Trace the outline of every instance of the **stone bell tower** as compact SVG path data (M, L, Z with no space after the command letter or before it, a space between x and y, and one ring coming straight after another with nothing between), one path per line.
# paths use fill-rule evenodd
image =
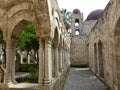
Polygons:
M83 25L83 13L81 13L79 9L74 9L73 12L72 17L71 30L71 34L72 38L74 36L79 36L81 33L81 29Z
M83 65L81 64L86 65L88 63L87 56L86 51L87 53L87 43L86 45L87 41L87 39L83 34L82 36L83 21L83 13L81 13L79 9L74 9L76 10L73 10L72 18L71 29L71 35L70 33L71 39L70 54L70 60L72 65Z

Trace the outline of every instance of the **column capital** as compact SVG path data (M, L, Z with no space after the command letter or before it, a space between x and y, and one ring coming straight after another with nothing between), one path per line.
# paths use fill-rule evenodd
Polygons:
M40 46L44 46L43 47L46 45L47 45L51 46L52 42L52 39L50 38L39 38L39 40ZM41 45L41 44L42 44L43 45Z
M10 46L16 43L18 41L15 39L4 39L6 45L7 44L9 46Z
M13 42L17 42L17 39L11 39L7 38L5 39L4 40L4 41L9 42L9 41Z
M59 47L62 48L63 48L63 44L61 43L59 43Z
M50 44L51 46L52 42L52 39L50 38L44 38L45 44Z

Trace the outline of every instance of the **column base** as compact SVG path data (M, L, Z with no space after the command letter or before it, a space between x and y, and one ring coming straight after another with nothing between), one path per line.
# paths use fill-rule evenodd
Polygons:
M38 81L39 83L39 85L51 85L52 81L52 77L51 79L42 80Z
M52 78L48 79L45 79L44 82L45 85L51 85L52 81Z
M52 79L47 80L49 79L43 81L39 81L39 85L38 85L37 89L42 90L53 90L52 81Z

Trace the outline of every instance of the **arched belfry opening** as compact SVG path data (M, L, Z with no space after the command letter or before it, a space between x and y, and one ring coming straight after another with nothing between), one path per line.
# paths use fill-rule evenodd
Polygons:
M74 10L73 11L72 17L71 30L71 34L72 38L74 36L80 36L81 32L81 30L83 22L83 13L80 12L80 10L76 9Z
M79 19L76 19L75 22L75 27L74 25L75 29L75 35L80 35L80 26Z
M79 26L79 19L76 19L75 21L75 25L76 27Z
M104 78L104 63L103 50L103 45L101 41L99 39L98 46L98 68L99 66L98 71L99 75L103 80Z

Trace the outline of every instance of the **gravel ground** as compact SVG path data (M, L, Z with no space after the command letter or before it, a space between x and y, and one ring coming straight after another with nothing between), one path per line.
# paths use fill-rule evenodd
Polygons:
M106 86L94 75L91 71L90 72L88 68L71 68L70 71L69 75L66 81L64 88L64 90L106 90Z

